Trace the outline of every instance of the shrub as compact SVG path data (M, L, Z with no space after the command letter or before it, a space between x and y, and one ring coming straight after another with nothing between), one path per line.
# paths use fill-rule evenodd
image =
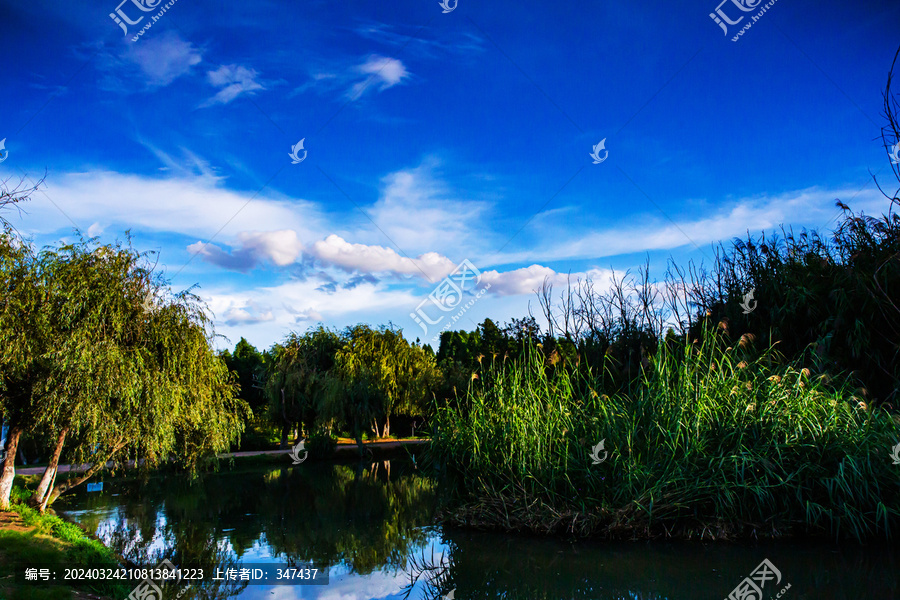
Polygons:
M307 439L306 447L313 458L328 458L332 456L337 446L337 438L323 430L318 430Z

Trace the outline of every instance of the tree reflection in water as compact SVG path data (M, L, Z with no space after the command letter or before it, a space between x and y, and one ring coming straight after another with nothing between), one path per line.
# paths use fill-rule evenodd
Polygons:
M292 565L314 563L321 569L341 564L352 573L365 575L377 570L403 571L409 554L425 546L429 535L421 526L432 522L435 482L416 473L409 464L391 466L390 460L352 465L325 463L228 472L208 475L194 482L178 476L152 477L141 480L117 480L114 484L118 496L88 497L88 508L95 512L83 515L78 520L133 564L155 565L165 558L178 565L198 566L213 572L215 568L240 567L243 563L276 562ZM223 598L239 593L240 589L204 589L204 597ZM106 519L97 518L98 512L106 512Z
M179 565L197 565L209 570L261 562L313 564L322 569L337 565L351 574L327 593L346 592L348 598L368 598L369 587L380 580L391 599L436 600L454 590L459 600L559 598L605 600L672 600L725 597L764 557L774 562L792 585L790 596L844 599L898 597L900 556L895 548L847 548L825 544L717 545L657 542L641 543L576 543L525 536L483 533L432 527L437 485L406 461L353 464L317 463L250 469L209 475L196 482L173 476L107 482L110 493L78 496L73 502L89 510L73 513L76 519L135 564L157 565L164 557ZM233 597L243 588L192 588L180 599ZM316 597L327 590L307 588L304 597Z

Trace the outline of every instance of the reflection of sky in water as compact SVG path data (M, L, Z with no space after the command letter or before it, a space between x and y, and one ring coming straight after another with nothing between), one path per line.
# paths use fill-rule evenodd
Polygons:
M292 600L296 599L313 600L364 600L373 599L400 600L405 596L405 587L409 582L409 576L407 571L396 572L383 570L366 575L355 574L345 565L335 565L329 569L329 585L282 585L278 586L250 585L242 593L234 597L243 600ZM245 552L242 558L243 563L279 563L278 559L272 559L267 546L257 543L252 549ZM430 557L433 551L435 559L439 561L448 550L447 545L441 544L436 532L424 550ZM423 596L422 589L424 585L420 580L409 595L409 600L420 600Z
M285 565L284 550L300 563L320 554L330 560L328 585L249 585L232 597L241 600L403 600L417 563L453 559L441 592L457 587L457 600L470 598L616 600L721 600L766 557L778 567L792 586L789 597L847 600L862 598L900 598L900 559L895 547L847 546L827 542L731 544L571 542L559 539L471 532L430 526L433 512L419 509L435 504L435 497L423 492L395 467L391 479L383 481L362 471L361 475L337 468L284 475L280 471L209 476L205 490L177 488L168 480L155 488L122 483L123 496L112 493L75 495L66 516L83 523L109 545L116 536L131 544L133 534L140 543L135 549L155 555L171 554L177 534L188 549L218 547L222 552L215 560L238 559L237 568L258 563ZM407 600L434 598L435 591L422 577L410 592ZM303 502L291 501L302 494Z
M381 570L365 575L354 573L344 563L329 568L329 583L325 585L248 585L243 592L231 597L246 600L365 600L372 599L403 600L409 580L408 571ZM111 534L126 521L121 507L99 507L92 509L67 511L67 517L77 521L84 521L92 518L101 520L96 534L101 540L108 541ZM241 563L284 563L283 559L273 556L262 534L252 547L245 549L240 558ZM169 544L164 535L166 520L164 511L156 511L154 534L148 547L149 553L164 552ZM433 555L435 560L440 561L450 549L440 541L439 530L428 527L421 530L429 532L429 542L424 551L429 557ZM424 582L418 581L408 596L408 600L420 600L423 596ZM217 541L223 545L231 556L237 556L227 539L221 538ZM226 528L220 532L225 535L235 528Z

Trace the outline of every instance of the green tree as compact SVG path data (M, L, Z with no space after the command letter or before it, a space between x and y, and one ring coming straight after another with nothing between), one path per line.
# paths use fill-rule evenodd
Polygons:
M282 447L286 447L288 435L293 425L299 423L304 431L311 431L315 425L330 381L329 376L334 364L336 352L343 346L345 340L336 332L320 326L301 335L291 332L282 344L277 345L272 349L266 389L271 417L282 426Z
M11 424L9 450L23 433L41 430L52 434L57 443L35 500L43 509L61 494L95 475L111 458L143 460L148 467L172 456L193 472L203 457L227 447L240 433L248 405L235 397L236 387L224 362L211 351L212 328L200 299L189 291L163 298L164 284L141 265L143 257L129 246L94 248L85 240L32 255L10 234L0 242L0 276L10 299L0 317L0 365L4 377L0 399ZM85 473L54 486L57 462L66 442L74 460L93 464ZM8 503L8 492L15 469L8 456L0 482L0 506Z
M377 388L382 404L372 408L373 426L378 437L390 435L390 417L395 414L424 415L432 389L438 385L439 373L435 359L421 347L410 343L403 337L401 330L385 327L374 329L366 325L359 325L349 329L345 335L347 342L335 359L344 369L348 369L350 379L361 377ZM384 418L383 427L379 428L379 418Z
M4 424L8 427L3 468L0 478L0 509L8 509L15 469L14 465L20 439L36 420L42 404L42 382L49 376L50 366L44 356L52 341L50 322L51 312L47 308L47 295L41 284L42 275L38 259L29 246L7 227L0 238L0 320L0 411L4 416Z
M229 369L237 374L238 382L240 386L240 397L247 402L255 414L259 414L263 410L267 408L267 399L265 391L265 356L254 346L242 337L236 345L233 352L223 351L222 357Z

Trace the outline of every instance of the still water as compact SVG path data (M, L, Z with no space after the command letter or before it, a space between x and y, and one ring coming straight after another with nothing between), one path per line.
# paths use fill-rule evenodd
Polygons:
M201 565L208 569L260 564L314 566L329 574L328 585L210 584L189 586L179 599L201 598L357 600L372 599L474 599L723 600L740 585L761 585L762 595L734 595L742 600L900 599L900 550L894 546L842 543L716 544L649 542L617 543L579 542L447 529L434 524L438 485L407 462L396 460L362 464L314 463L212 473L193 483L179 477L107 480L102 493L80 493L59 508L66 516L79 522L132 562L155 565L164 557L179 565ZM765 559L773 569L756 570Z

